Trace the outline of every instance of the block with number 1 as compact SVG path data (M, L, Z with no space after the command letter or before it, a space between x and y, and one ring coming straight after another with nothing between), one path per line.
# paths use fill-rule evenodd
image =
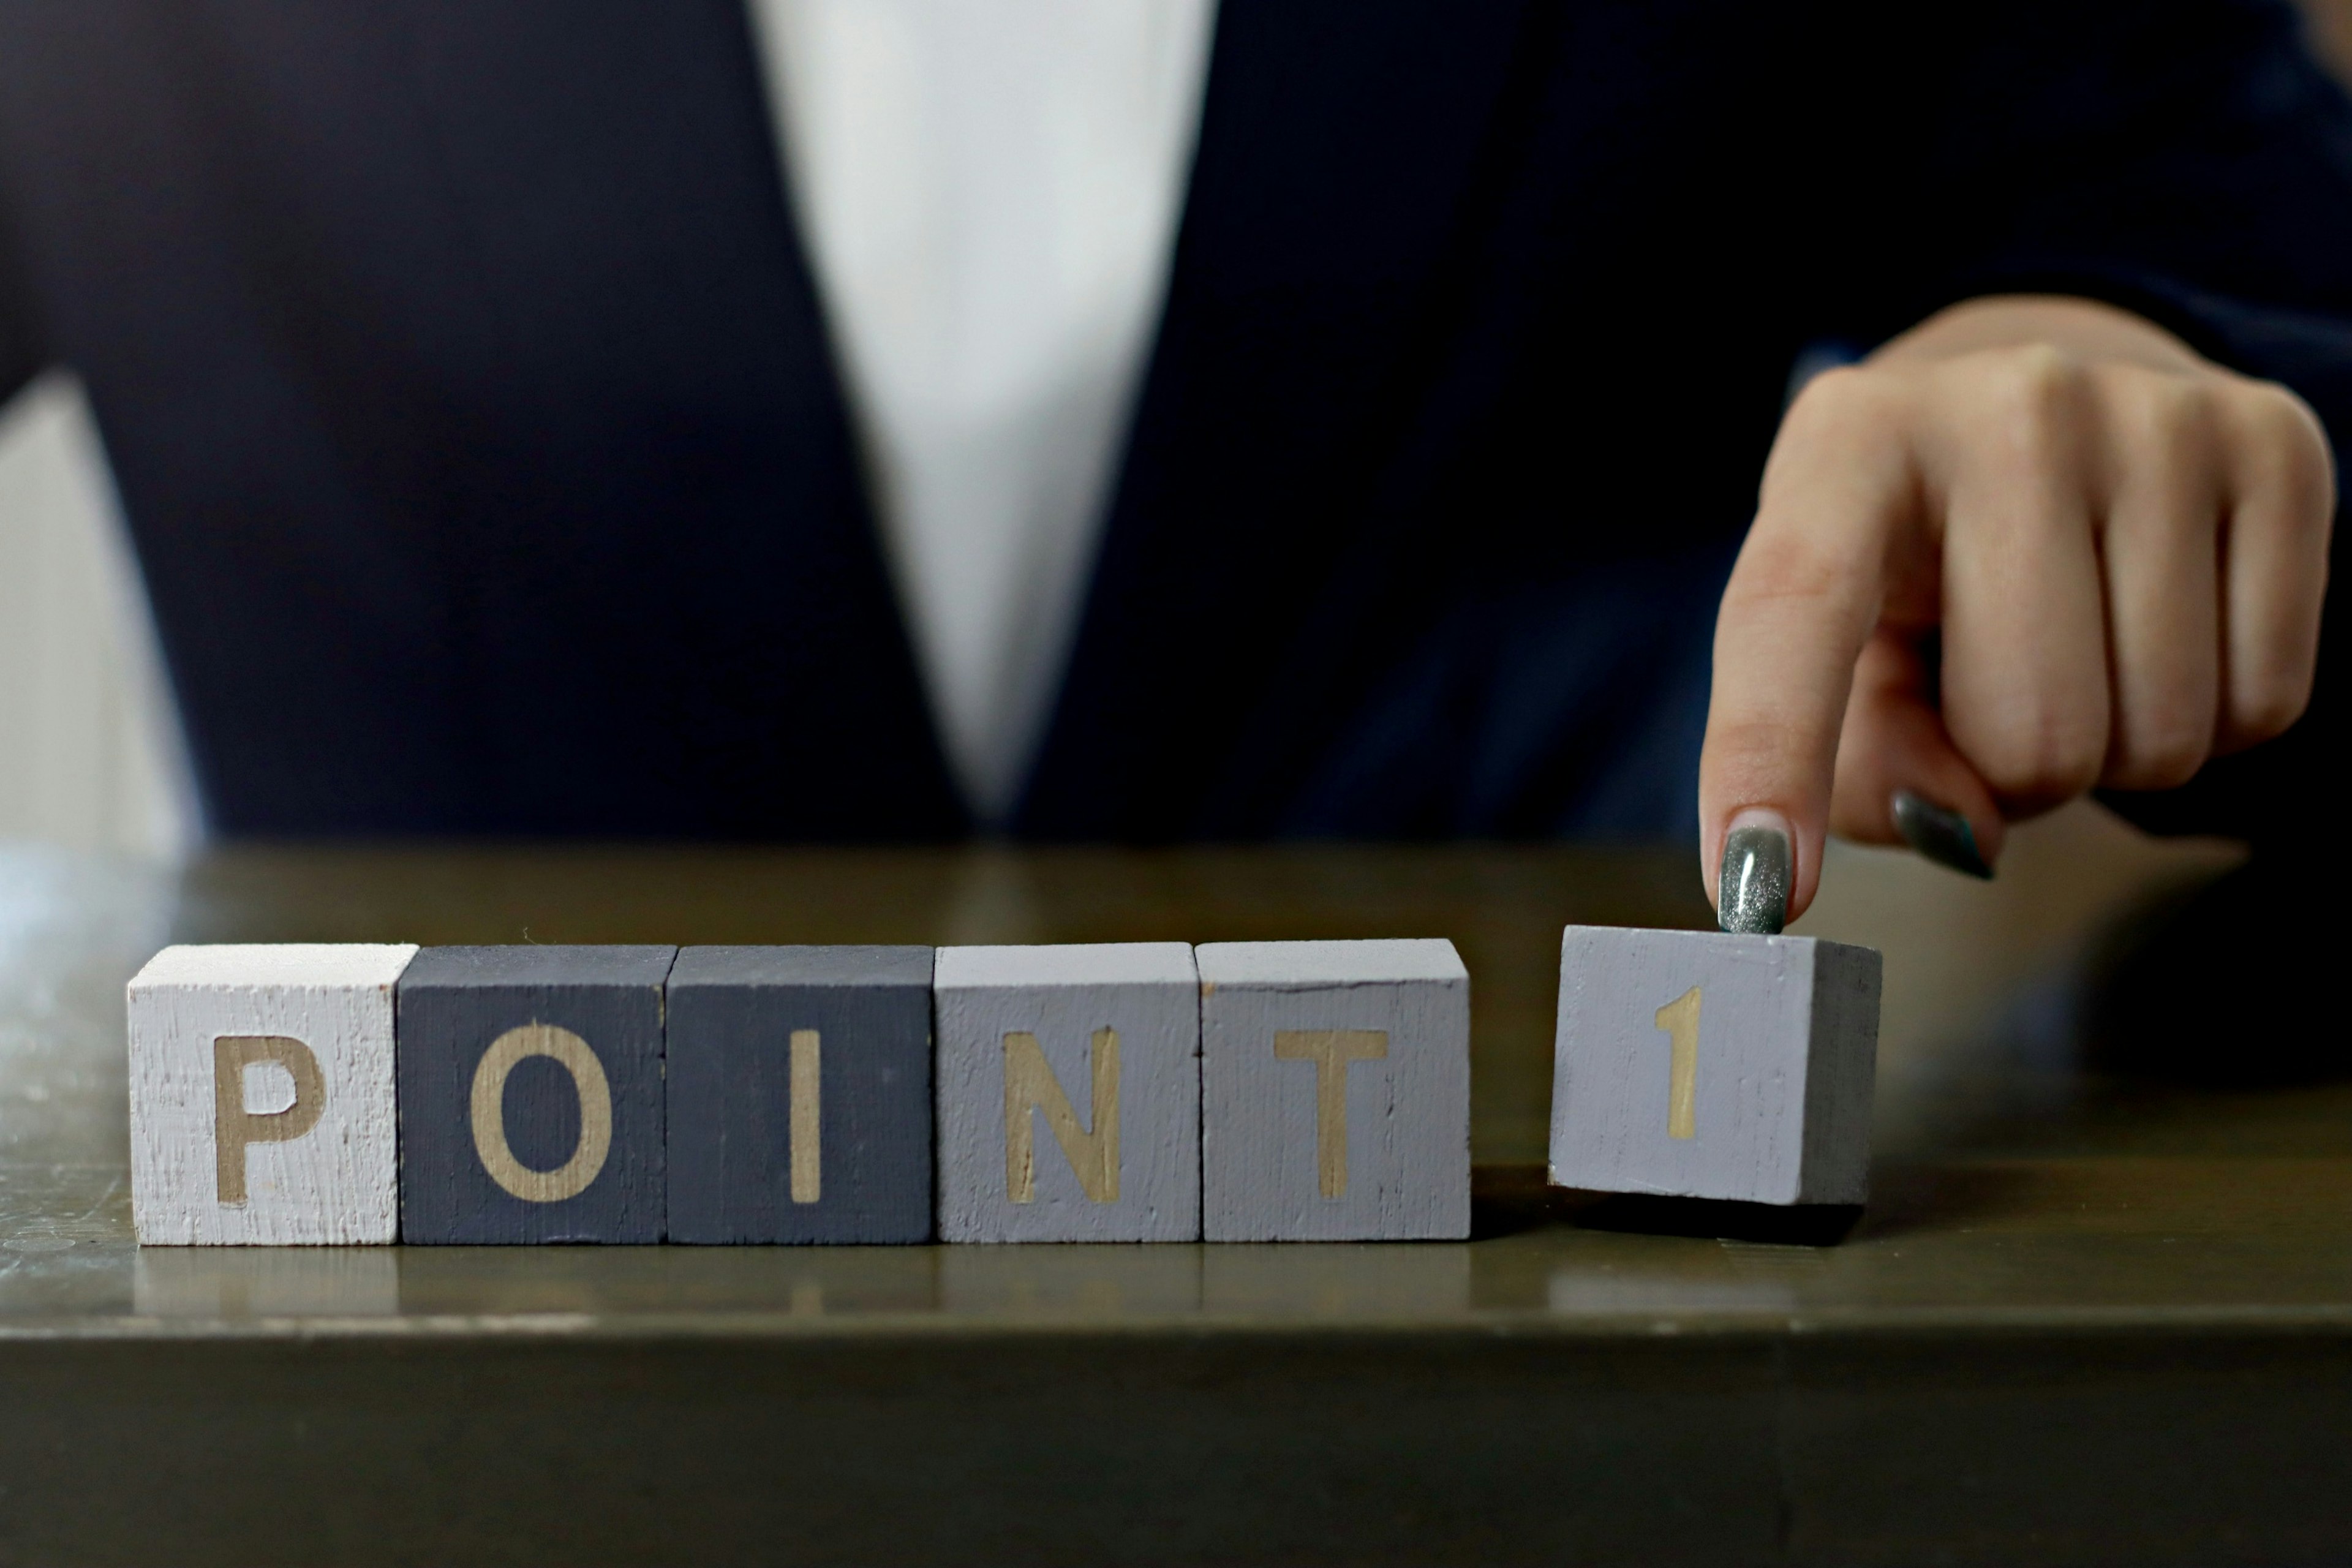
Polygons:
M1563 940L1549 1156L1551 1182L1568 1187L1781 1205L1859 1205L1865 1198L1882 963L1877 951L1804 937L1570 926Z

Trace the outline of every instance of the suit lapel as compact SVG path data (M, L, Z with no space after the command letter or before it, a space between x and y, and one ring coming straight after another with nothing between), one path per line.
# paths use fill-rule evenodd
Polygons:
M688 831L806 836L945 830L961 822L872 525L818 300L791 216L740 0L589 1L563 5L385 0L406 28L418 92L479 265L480 326L472 358L486 479L464 497L466 627L490 678L478 694L493 767L509 795L541 790L551 766L609 773L614 743L649 752L581 812L618 821L666 814Z
M1349 530L1403 434L1398 389L1418 380L1448 303L1447 272L1512 93L1528 19L1519 5L1226 2L1218 22L1197 157L1161 327L1070 671L1019 817L1024 831L1053 837L1148 837L1264 828L1221 776L1231 742L1254 721L1272 667L1292 663L1314 584L1340 549L1364 546ZM1311 700L1312 676L1287 696Z

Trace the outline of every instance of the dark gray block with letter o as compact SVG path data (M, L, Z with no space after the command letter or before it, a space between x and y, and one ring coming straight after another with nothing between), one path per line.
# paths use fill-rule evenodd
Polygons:
M683 949L668 980L668 1236L672 1241L708 1243L914 1243L929 1240L933 1225L931 992L934 955L929 947L701 947Z
M428 947L403 974L397 994L402 1237L409 1243L653 1243L662 1239L665 1215L664 985L677 951L668 946Z

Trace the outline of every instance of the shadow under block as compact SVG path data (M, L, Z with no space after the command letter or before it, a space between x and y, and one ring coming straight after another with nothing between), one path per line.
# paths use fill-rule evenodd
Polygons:
M402 1237L408 1243L657 1242L665 1223L664 984L677 950L666 946L427 947L417 954L398 986Z
M394 1113L394 985L417 950L412 945L170 946L150 961L128 984L132 1196L136 1236L142 1244L360 1244L394 1241L398 1215Z
M899 946L683 948L667 983L667 1232L674 1243L917 1243L929 1239L932 1212L931 948Z
M1802 937L1569 926L1563 939L1549 1156L1551 1182L1574 1188L1785 1204L1862 1204L1866 1194L1882 962L1877 951Z
M1203 1228L1209 1241L1448 1239L1467 1237L1470 1219L1469 975L1453 944L1444 939L1244 942L1204 945L1196 950L1202 994Z
M1181 942L940 949L934 989L940 1240L950 1242L1191 1241L1200 1238L1199 991L1192 948Z

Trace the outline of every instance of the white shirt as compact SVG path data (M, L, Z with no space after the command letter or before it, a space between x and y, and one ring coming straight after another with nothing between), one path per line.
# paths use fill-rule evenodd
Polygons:
M983 821L999 822L1013 805L1057 689L1166 284L1168 264L1196 135L1215 0L749 0L785 166L860 433L889 559L940 731L968 801Z

